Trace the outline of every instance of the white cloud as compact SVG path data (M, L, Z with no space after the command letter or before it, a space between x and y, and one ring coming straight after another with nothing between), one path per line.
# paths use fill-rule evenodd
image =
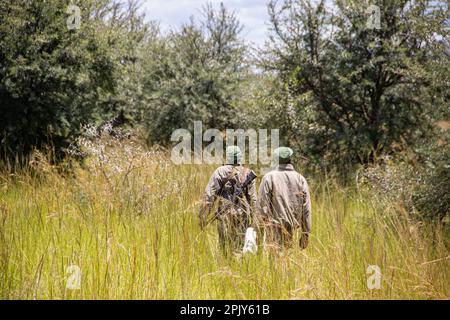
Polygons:
M266 37L268 16L267 11L267 1L263 0L211 0L210 2L215 6L219 6L222 1L227 8L235 12L240 21L244 26L243 36L249 41L259 45L263 44ZM143 3L143 9L146 14L148 20L155 20L159 22L164 31L172 28L176 28L189 20L190 16L198 16L202 6L206 4L206 0L145 0Z

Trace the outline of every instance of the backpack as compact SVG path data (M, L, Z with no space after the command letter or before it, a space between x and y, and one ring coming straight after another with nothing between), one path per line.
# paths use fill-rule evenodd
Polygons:
M235 166L230 174L225 181L219 194L226 200L231 204L233 204L239 207L243 207L244 196L249 203L249 199L247 197L247 191L248 187L253 181L256 177L256 174L251 170L244 167L239 167Z

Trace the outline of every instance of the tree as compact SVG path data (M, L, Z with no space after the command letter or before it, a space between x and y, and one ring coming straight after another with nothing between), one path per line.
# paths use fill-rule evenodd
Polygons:
M70 6L72 1L51 0L47 1L26 1L0 0L0 136L1 158L24 158L35 148L41 149L52 146L58 159L63 156L65 148L79 135L82 124L100 121L110 114L116 104L121 103L117 90L123 87L122 76L134 58L128 49L139 42L145 31L136 15L135 1L127 1L128 7L123 9L124 1L84 1L78 4L79 11Z
M419 139L431 132L433 123L448 103L443 92L449 83L449 75L439 71L439 66L448 65L448 61L435 38L436 35L449 36L444 22L448 17L448 6L433 6L433 1L418 1L396 0L374 2L378 7L369 8L370 1L335 0L332 6L326 7L326 1L320 1L316 4L306 0L285 0L281 6L272 0L269 6L272 27L271 42L264 65L268 70L276 73L284 84L285 102L291 102L294 107L299 124L297 135L306 154L318 162L331 164L342 163L349 164L377 162L381 156L410 147ZM370 19L379 19L380 24L375 26ZM370 17L379 13L379 17Z
M145 74L144 91L148 93L147 124L149 142L168 143L173 130L180 128L192 129L194 120L202 121L207 126L214 128L222 128L233 127L235 119L235 103L238 97L239 86L245 74L245 46L240 38L241 26L235 15L227 10L222 3L217 11L209 3L203 10L204 20L198 24L192 17L190 22L182 26L180 32L173 32L157 44L152 44L152 49L148 51L147 62L144 66Z

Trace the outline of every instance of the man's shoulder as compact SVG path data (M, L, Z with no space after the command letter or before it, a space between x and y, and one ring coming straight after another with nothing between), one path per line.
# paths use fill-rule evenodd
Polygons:
M286 171L282 171L274 169L270 171L264 175L264 178L269 179L274 179L283 177L287 175L295 176L298 179L306 182L306 180L304 176L302 174L295 170Z
M282 172L274 169L266 173L263 177L263 181L271 182L272 181L279 179L283 174L283 172Z
M276 176L286 174L292 174L302 176L299 172L294 169L288 170L282 170L275 168L273 168L268 172L264 175L269 177L272 176Z
M232 165L224 165L219 167L215 170L215 174L223 175L227 176L232 173L235 168L239 170L242 170L246 172L250 170L242 166L240 167L236 167Z
M298 172L297 173L297 177L298 181L302 184L303 187L308 188L308 183L306 179L303 175Z
M214 172L214 174L223 174L231 171L230 166L224 165L225 166L221 166L217 168Z
M238 166L228 165L224 165L217 168L216 171L232 171L234 169L246 171L251 171L251 169L244 166Z
M265 172L264 178L271 178L277 175L278 173L278 171L274 170L272 170L270 171L266 173Z
M306 179L300 172L296 171L292 171L293 173L298 179L303 181L306 182Z

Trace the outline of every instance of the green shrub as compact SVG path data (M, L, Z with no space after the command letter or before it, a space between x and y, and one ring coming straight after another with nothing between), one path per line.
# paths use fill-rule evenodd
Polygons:
M413 203L422 216L430 218L437 218L441 220L450 216L450 144L444 142L440 145L435 146L428 153L430 154L426 158L421 183L414 193L413 198Z

